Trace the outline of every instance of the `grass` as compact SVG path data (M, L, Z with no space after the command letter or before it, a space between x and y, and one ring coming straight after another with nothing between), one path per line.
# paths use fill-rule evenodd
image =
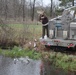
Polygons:
M66 71L69 71L67 70L72 71L76 71L76 56L72 55L62 54L63 53L51 52L53 53L50 53L46 54L46 52L43 59L45 59L42 61L46 62L45 61L47 62L45 56L47 55L47 60L51 62L51 64L55 66L56 68L60 68Z
M64 56L59 60L60 59L56 58L56 66L60 67L66 70L76 71L76 59L73 59L75 56L70 57L70 55L65 55L64 53Z
M36 39L38 40L41 36L42 32L41 34L42 30L42 26L40 25L32 25L18 24L10 24L6 26L10 26L5 28L7 29L5 31L2 29L0 29L1 33L0 34L0 46L4 47L5 46L6 47L7 45L7 49L11 44L15 43L14 44L20 45L18 46L23 46L27 43L31 41L33 42L35 38ZM10 27L11 27L11 28L10 29Z
M40 53L33 50L26 49L28 50L24 49L24 50L20 48L15 46L12 50L1 50L0 48L0 55L2 55L6 57L17 58L24 57L28 56L29 58L37 60L40 59L41 55Z
M42 34L42 25L25 25L25 24L10 24L9 26L16 30L15 31L17 32L15 34L18 34L22 32L24 32L27 33L28 32L29 34L25 34L29 39L36 38L38 39L41 35ZM28 37L28 36L30 36ZM30 33L31 33L31 34ZM29 37L30 37L30 38Z

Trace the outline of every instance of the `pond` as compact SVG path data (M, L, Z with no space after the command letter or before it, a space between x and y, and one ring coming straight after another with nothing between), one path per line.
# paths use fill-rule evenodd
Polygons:
M47 61L47 62L42 61L44 62L42 62L41 60L34 60L27 58L29 57L25 58L20 57L22 58L13 58L15 59L11 58L2 56L0 56L0 75L76 75L76 72L70 72L72 71L65 72L64 70L56 68L55 66L51 65L52 64ZM40 70L42 69L42 71ZM42 65L42 68L41 67Z
M35 61L31 60L29 61L31 62L27 63L25 61L21 61L24 59L16 60L11 58L0 56L0 75L40 75L40 67L39 66L41 62L40 60L37 61L36 59Z

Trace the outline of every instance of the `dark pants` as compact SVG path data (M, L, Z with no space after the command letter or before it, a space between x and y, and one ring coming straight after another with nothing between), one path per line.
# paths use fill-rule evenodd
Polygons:
M47 34L47 37L49 37L48 25L44 26L42 26L42 38L44 38L45 34L45 30Z

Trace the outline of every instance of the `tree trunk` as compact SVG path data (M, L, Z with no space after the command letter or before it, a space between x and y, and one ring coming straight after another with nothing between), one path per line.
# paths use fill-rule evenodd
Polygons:
M32 22L34 20L34 16L35 8L35 1L37 0L34 0L33 3L32 14Z
M50 17L52 17L52 8L53 4L52 6L53 0L51 0L51 4L50 13Z
M15 2L17 1L13 0L13 4L14 10L13 9L14 13L14 20L16 20L16 7Z
M7 20L7 10L8 12L7 0L5 0L5 20Z
M74 6L74 0L72 1L72 5Z
M23 21L25 21L25 0L23 0Z
M2 8L3 10L2 6L3 8L3 4L2 0L0 0L0 14L1 12L0 16L2 16L2 10L3 12Z

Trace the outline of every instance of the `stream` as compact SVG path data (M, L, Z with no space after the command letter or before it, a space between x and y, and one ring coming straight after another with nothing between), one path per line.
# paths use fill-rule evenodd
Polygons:
M48 62L46 62L43 64L41 60L33 60L28 58L30 57L22 58L23 57L19 58L13 58L15 59L11 58L2 56L0 56L0 75L76 75L76 71L75 73L73 72L66 72L61 69L56 68ZM41 71L41 64L43 65L42 69L43 67L43 71Z
M14 59L6 57L0 56L0 75L40 75L40 65L41 61L39 60L33 60L35 61L31 60L27 63L27 62L23 60L27 58L16 59L18 58Z

